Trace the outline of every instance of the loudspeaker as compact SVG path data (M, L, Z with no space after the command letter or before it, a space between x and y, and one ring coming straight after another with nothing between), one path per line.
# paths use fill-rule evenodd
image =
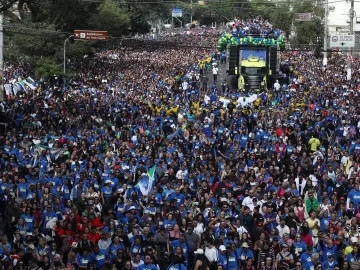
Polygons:
M280 68L278 59L280 55L280 52L279 52L277 47L270 47L269 56L269 70L273 71L272 72L272 74L278 73Z
M231 45L227 50L228 59L227 60L227 71L228 75L236 75L238 74L239 58L239 50L237 46L235 45Z

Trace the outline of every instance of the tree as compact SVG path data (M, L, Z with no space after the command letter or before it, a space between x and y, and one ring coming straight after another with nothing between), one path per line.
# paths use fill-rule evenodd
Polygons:
M316 44L319 37L320 39L324 38L324 26L322 22L322 18L324 18L325 11L323 5L317 2L313 2L315 3L311 3L303 4L299 3L295 4L294 8L293 13L313 13L314 17L313 21L309 22L294 22L295 32L296 34L292 41L292 44L307 44L311 43Z
M100 6L99 12L93 16L90 20L90 24L97 30L107 30L111 34L115 36L120 36L129 32L130 22L130 18L127 12L121 8L112 0L105 0Z

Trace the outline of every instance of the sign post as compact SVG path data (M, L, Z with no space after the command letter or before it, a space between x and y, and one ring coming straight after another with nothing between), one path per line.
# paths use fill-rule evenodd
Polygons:
M312 21L312 13L295 13L294 16L294 20L297 21L303 21L307 22Z
M173 8L172 11L172 28L174 32L174 17L177 18L182 17L183 13L182 15L182 9L180 8Z
M108 32L106 31L100 31L82 30L74 30L74 40L94 40L107 41L108 39Z
M347 48L351 48L355 47L355 35L333 35L331 36L330 37L330 47Z

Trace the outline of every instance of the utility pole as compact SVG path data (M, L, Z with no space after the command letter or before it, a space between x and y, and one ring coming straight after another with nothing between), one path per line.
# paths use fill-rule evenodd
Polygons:
M190 25L192 25L193 17L193 0L191 0L190 6L191 12L190 17L191 15L190 21Z
M328 12L329 14L328 7L328 0L326 0L325 7L324 25L324 32L323 49L324 49L323 56L323 66L327 66L328 59L327 56L327 49L328 31Z
M66 63L67 61L66 54L67 50L66 52L66 47L67 43L72 36L73 38L73 35L70 35L64 42L64 54L63 58L64 56L63 61L63 72L65 76L66 74Z
M350 18L350 35L353 35L354 33L354 23L353 25L354 17L354 0L351 0ZM350 48L350 51L348 59L347 68L347 80L349 80L350 82L352 75L352 70L351 72L352 66L352 48Z
M4 17L3 12L0 12L0 81L0 101L3 101L4 99L4 59L3 55L4 49L4 32L3 21Z

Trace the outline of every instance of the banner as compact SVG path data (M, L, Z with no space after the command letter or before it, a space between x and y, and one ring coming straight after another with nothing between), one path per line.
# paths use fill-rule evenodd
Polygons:
M45 151L49 149L51 154L54 158L55 159L57 159L58 158L60 153L62 149L55 148L51 148L47 146L38 144L34 146L34 150L35 154L37 151L39 155L40 154L45 150Z

